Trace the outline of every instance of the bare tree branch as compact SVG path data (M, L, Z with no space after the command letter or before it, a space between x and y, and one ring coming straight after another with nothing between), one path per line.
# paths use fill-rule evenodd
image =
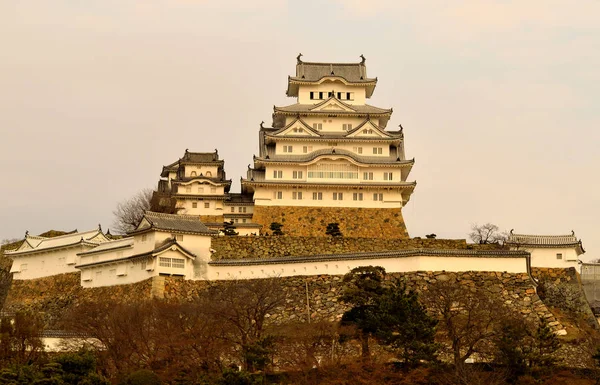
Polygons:
M120 233L126 233L134 230L141 220L145 212L150 209L150 204L154 190L147 188L140 191L132 197L123 201L118 203L113 213L115 217L113 224L115 230Z

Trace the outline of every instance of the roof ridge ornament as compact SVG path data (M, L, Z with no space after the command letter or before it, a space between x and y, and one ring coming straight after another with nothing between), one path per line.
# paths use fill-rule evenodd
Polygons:
M263 121L261 121L260 125L260 129L264 129L265 128L264 125L265 122Z
M365 65L366 59L364 55L362 53L360 56L361 60L360 64L363 65Z
M102 232L101 224L99 222L98 227L98 231L101 232Z
M301 57L304 55L301 53L299 53L296 59L297 59L297 64L301 64L303 63L301 59Z
M29 235L29 231L27 229L25 232L25 237L26 239Z

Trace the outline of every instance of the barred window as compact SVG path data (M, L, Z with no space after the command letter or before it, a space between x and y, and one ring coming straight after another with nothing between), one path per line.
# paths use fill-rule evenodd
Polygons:
M310 166L308 172L308 178L341 179L358 179L358 167L354 165L349 164L329 163L321 163L314 165Z
M353 200L356 201L362 201L363 199L363 193L353 193Z
M177 258L159 257L159 266L162 267L166 267L179 268L183 269L185 266L185 260L183 259Z

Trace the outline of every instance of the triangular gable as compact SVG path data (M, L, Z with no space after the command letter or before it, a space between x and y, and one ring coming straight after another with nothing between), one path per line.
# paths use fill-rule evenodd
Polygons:
M160 255L169 251L176 251L183 255L184 256L190 259L195 259L195 256L186 250L177 243L175 242L167 248L164 249L156 252L153 252L151 256L156 257Z
M309 110L314 112L318 111L325 112L357 112L352 106L342 102L334 97L330 97L330 98L316 105Z
M371 120L367 120L361 124L348 133L346 137L351 138L391 138L391 136L382 130L375 124Z
M320 134L307 124L300 118L296 118L295 120L281 129L277 131L272 134L274 136L299 136L316 137L320 137Z
M147 229L152 227L152 223L145 217L139 222L141 223L137 226L136 231L139 230Z
M86 239L88 241L96 242L98 243L110 241L109 240L101 231L98 231L98 233Z

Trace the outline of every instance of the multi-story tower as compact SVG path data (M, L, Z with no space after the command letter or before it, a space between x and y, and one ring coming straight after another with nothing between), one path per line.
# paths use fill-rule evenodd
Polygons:
M358 63L315 63L303 62L300 54L297 59L296 76L288 78L287 96L297 98L297 103L282 107L274 107L272 128L261 127L259 134L259 155L254 157L254 168L248 170L247 179L242 179L242 194L253 194L255 204L253 221L267 226L272 222L284 223L284 232L296 235L324 235L324 228L328 223L337 222L345 235L378 237L408 237L400 209L409 201L416 183L406 181L415 160L405 160L403 131L384 131L393 109L378 108L365 103L372 95L378 79L367 77L365 59Z
M217 150L210 153L190 152L186 150L184 156L175 162L163 167L155 199L158 205L163 207L158 210L180 214L197 215L202 222L212 230L223 229L223 221L233 221L240 235L259 233L260 226L252 223L252 198L230 193L231 180L227 180L224 168L224 160L220 159ZM170 211L167 207L174 202L174 207ZM163 198L169 198L166 202Z

